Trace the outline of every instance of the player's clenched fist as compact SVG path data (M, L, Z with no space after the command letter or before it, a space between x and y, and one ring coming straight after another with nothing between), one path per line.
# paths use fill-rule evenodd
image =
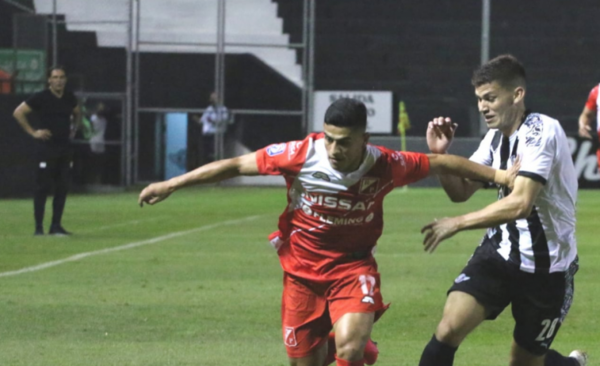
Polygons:
M154 183L149 185L140 193L138 201L141 208L143 205L145 203L152 205L161 201L167 198L172 192L169 188L168 184L165 180L165 182Z

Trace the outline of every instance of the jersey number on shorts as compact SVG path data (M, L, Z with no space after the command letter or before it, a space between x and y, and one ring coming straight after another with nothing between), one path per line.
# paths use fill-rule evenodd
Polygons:
M543 328L541 332L536 339L536 341L544 341L544 340L552 338L554 334L556 326L559 320L559 318L555 318L554 320L550 319L545 319L540 323L542 324Z
M374 288L376 284L376 280L373 276L367 275L359 275L359 281L361 284L361 289L364 295L364 296L361 302L366 303L375 304L373 297L374 292Z

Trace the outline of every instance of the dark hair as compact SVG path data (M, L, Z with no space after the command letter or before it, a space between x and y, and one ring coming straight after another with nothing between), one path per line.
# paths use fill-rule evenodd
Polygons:
M487 62L474 71L471 82L474 87L478 87L484 84L495 82L497 82L502 86L506 87L525 86L526 80L526 75L524 67L513 55L505 54L506 55L501 55Z
M367 110L365 104L357 100L349 98L340 98L331 104L326 111L324 121L327 124L339 127L346 127L366 129L367 121Z
M55 65L57 66L53 66L49 68L48 67L47 74L48 79L52 74L52 72L56 70L60 70L64 72L66 76L66 70L64 66L60 65Z

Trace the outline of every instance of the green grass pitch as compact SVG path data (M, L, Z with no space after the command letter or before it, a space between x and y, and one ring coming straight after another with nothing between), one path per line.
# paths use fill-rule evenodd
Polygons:
M156 206L140 209L137 205L137 192L109 195L73 195L68 198L64 221L65 227L75 232L73 237L33 237L33 204L31 200L0 200L0 365L13 366L128 365L287 366L280 325L281 271L275 251L267 244L267 235L276 228L277 219L285 205L285 190L281 188L216 188L184 189ZM422 252L420 228L434 218L464 213L494 201L494 192L480 192L468 203L452 204L440 189L410 189L391 192L385 202L385 231L379 242L377 257L381 269L383 298L393 306L375 327L373 337L380 345L379 365L416 365L441 315L446 291L479 242L483 231L462 232L447 241L432 255ZM600 365L600 318L596 306L600 301L600 248L597 243L600 235L600 191L580 191L578 208L578 236L581 268L577 276L574 304L553 346L563 354L580 347L591 352L591 365ZM497 321L486 323L468 338L457 353L455 365L507 365L512 331L512 318L509 308ZM56 265L28 272L6 273L54 261ZM133 245L122 250L99 252L104 249L117 248L127 244ZM48 199L46 223L49 219L52 202ZM82 252L90 255L73 258Z

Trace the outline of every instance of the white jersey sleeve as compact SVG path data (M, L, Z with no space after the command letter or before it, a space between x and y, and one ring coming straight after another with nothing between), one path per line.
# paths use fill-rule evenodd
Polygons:
M489 130L480 143L478 149L474 152L470 158L471 161L484 165L488 166L492 166L493 160L493 152L496 147L492 145L494 145L494 138L496 134L497 130Z
M554 159L556 155L557 145L556 141L558 122L549 118L544 118L537 114L532 114L524 123L522 127L519 131L519 147L521 160L521 167L517 175L526 176L545 185L551 172Z

